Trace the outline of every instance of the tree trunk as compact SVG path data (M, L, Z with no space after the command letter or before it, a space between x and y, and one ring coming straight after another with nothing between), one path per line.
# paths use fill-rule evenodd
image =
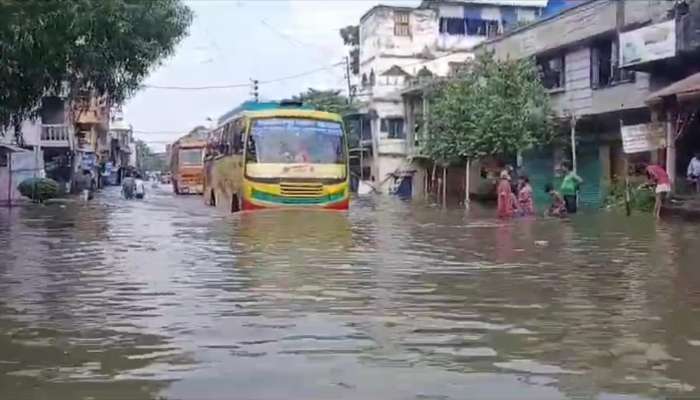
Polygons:
M442 198L443 208L447 208L447 201L446 197L447 193L447 167L443 166L442 193Z
M465 209L469 210L470 208L470 173L471 159L467 159L466 163L465 172Z
M432 173L431 180L431 192L435 191L436 197L438 194L438 190L435 184L436 182L436 163L433 163Z

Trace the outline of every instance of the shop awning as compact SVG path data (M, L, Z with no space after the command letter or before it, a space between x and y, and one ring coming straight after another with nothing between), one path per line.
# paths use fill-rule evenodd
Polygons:
M653 93L647 97L646 102L647 104L651 104L660 102L665 98L672 97L676 97L679 102L700 97L700 73L697 73L674 83L664 88Z

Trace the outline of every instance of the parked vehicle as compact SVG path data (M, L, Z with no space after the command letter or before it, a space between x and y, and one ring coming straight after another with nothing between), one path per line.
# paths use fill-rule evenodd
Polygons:
M201 140L190 140L186 138L181 138L173 144L171 152L171 167L173 191L177 194L202 194L204 177L203 162L204 150L206 146L206 142Z

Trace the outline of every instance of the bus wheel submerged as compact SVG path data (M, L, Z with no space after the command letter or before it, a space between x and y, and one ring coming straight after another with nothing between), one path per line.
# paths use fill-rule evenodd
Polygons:
M234 213L238 212L241 210L241 206L239 198L237 194L235 194L232 196L231 207L231 212Z

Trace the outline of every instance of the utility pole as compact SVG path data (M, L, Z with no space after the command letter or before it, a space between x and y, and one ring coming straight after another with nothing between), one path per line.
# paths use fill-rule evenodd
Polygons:
M252 95L253 97L255 102L259 102L259 81L251 78L252 88Z
M348 55L343 58L345 59L346 69L346 75L348 94L348 103L352 105L352 95L353 97L352 90L350 72L350 61Z

